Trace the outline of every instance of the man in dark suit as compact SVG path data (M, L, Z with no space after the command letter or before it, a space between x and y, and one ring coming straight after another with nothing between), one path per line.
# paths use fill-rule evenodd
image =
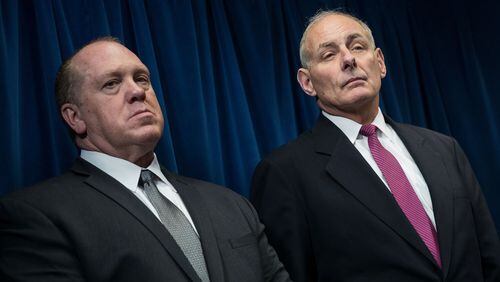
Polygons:
M216 185L176 175L161 168L153 151L163 131L164 122L161 110L151 83L148 69L134 53L112 38L101 38L85 46L61 66L56 81L56 94L62 116L73 132L76 144L81 150L81 155L67 173L0 199L0 281L7 281L274 281L288 281L289 277L267 240L254 209L244 198L229 190Z
M369 27L359 19L339 11L322 11L312 18L303 35L300 46L302 68L298 72L298 80L305 93L316 98L322 113L314 127L261 161L254 174L251 199L265 224L269 238L294 281L464 281L500 281L500 251L498 235L477 180L462 150L454 139L432 131L395 122L382 114L379 106L379 92L386 70L382 51L376 47Z

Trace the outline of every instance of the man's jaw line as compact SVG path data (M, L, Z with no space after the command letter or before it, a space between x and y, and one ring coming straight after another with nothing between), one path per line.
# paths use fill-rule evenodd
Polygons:
M329 114L346 118L357 122L361 124L371 123L377 115L378 111L378 98L376 98L372 101L366 101L361 103L361 107L359 102L355 103L350 107L348 106L342 109L332 106L325 106L318 98L317 103L319 108ZM376 105L372 104L375 103Z

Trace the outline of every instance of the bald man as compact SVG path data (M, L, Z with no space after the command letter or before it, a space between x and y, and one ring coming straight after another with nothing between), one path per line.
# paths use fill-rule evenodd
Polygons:
M254 209L246 199L227 189L201 181L180 176L161 168L153 151L163 132L164 118L152 86L149 70L136 55L113 38L101 38L86 45L62 65L56 79L56 95L62 117L70 129L81 154L69 171L62 175L0 199L0 281L277 281L288 281L288 275L267 240Z

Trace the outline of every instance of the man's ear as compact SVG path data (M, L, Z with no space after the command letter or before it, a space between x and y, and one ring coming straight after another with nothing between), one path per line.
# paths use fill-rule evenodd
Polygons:
M310 78L310 74L309 70L304 68L300 68L297 74L297 78L298 82L305 93L310 96L316 96L316 92L314 88L313 84Z
M387 71L386 67L383 53L381 49L380 48L376 48L375 53L376 59L379 66L381 77L381 78L385 78Z
M79 107L77 105L70 103L66 103L61 106L61 114L63 118L70 128L74 131L76 135L81 135L86 133L86 124L84 120L82 119Z

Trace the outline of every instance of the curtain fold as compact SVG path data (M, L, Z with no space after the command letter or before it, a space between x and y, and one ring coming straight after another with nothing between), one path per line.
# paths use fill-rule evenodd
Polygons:
M440 0L436 1L358 0L329 1L325 0L244 0L240 1L206 0L75 0L8 0L0 2L0 98L0 122L3 129L0 136L0 195L32 184L66 171L78 153L60 117L54 98L54 79L60 63L83 44L96 37L108 35L117 37L140 57L151 71L153 85L165 117L165 131L156 151L161 163L173 171L225 185L245 196L249 195L250 179L256 163L272 150L289 141L313 125L319 113L314 99L304 94L296 81L296 71L300 67L299 42L307 19L319 9L343 7L366 21L372 28L377 45L383 49L388 69L381 91L381 108L395 120L426 127L455 137L467 153L483 189L496 222L500 227L500 150L498 145L500 141L500 85L498 65L500 54L495 47L500 44L499 25L500 2L486 0L480 2Z

